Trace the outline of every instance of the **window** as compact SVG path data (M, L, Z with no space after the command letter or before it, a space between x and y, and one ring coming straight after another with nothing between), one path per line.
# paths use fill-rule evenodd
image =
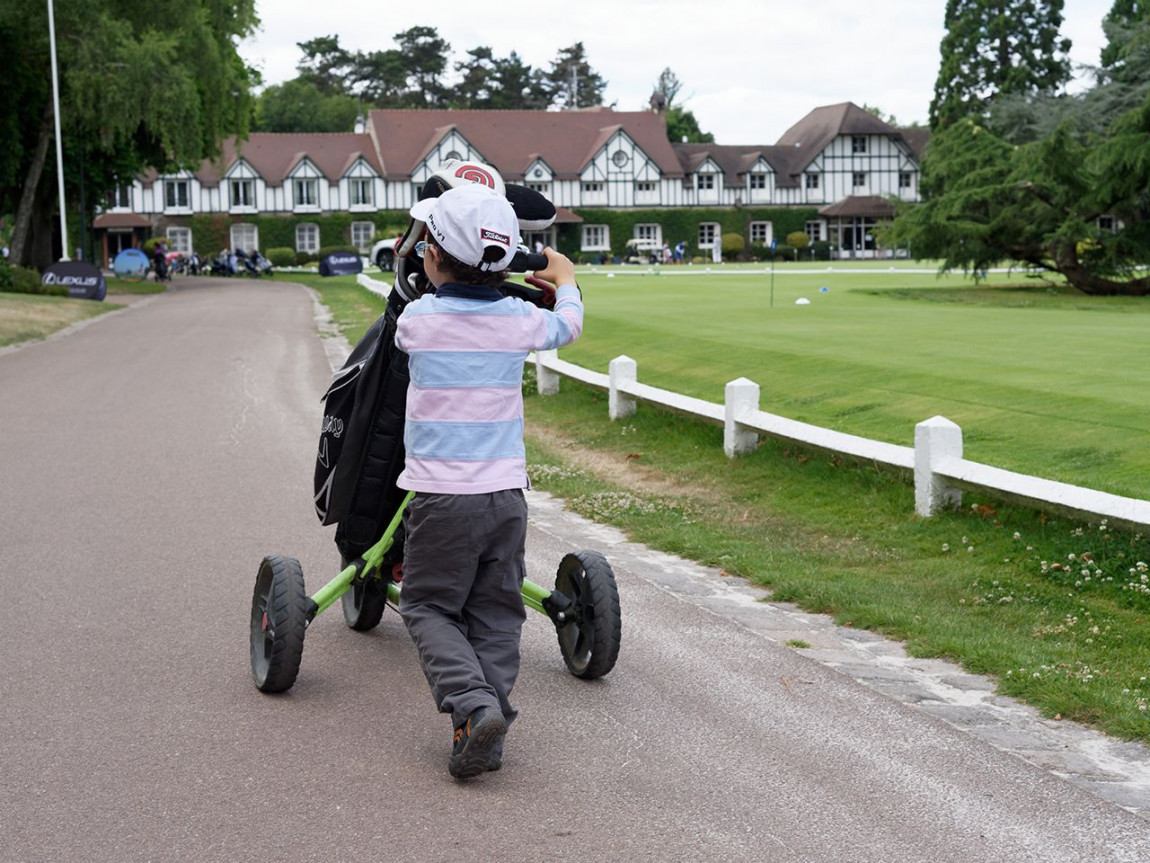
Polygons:
M912 174L909 172L900 172L899 177L899 189L908 189L912 187Z
M637 181L634 185L635 192L638 194L654 194L657 190L657 183L653 181Z
M807 173L805 176L805 188L811 190L820 188L820 174L816 173Z
M238 224L233 224L230 231L231 243L231 249L241 249L245 251L250 251L259 248L258 239L258 230L256 226L252 224L240 223Z
M661 225L656 223L654 224L636 224L634 227L634 238L640 240L649 241L661 245L662 243Z
M600 250L610 250L609 233L608 226L604 225L583 225L582 242L581 250L585 251Z
M189 184L187 180L169 180L165 182L165 208L190 208Z
M867 138L864 136L860 136L856 135L851 138L852 153L859 154L867 153Z
M715 188L715 174L699 174L697 177L697 187L698 191L711 190Z
M451 150L445 157L445 161L455 160L458 161L463 161L463 157L457 150Z
M253 180L232 180L230 183L230 204L231 208L255 208L254 181Z
M1108 231L1112 231L1116 230L1115 220L1113 216L1107 215L1098 216L1097 225L1100 230Z
M611 158L614 165L619 168L622 168L626 166L630 160L629 154L622 150L616 150L613 154Z
M529 188L541 194L550 199L551 193L551 182L532 182L527 184Z
M582 185L582 192L585 194L601 194L604 189L604 184L601 182L584 182Z
M365 253L369 251L375 236L376 230L375 224L371 222L364 222L360 221L351 223L351 242L361 253Z
M313 253L318 252L320 246L319 239L319 229L318 225L310 223L296 225L296 252Z
M805 232L812 242L820 242L823 238L823 234L822 230L823 222L816 220L814 221L809 221L805 223Z
M752 244L763 245L768 245L771 241L773 233L772 228L772 223L768 221L755 221L750 223L750 240Z
M715 223L700 223L698 231L698 242L697 244L699 248L712 248L716 242L719 235L719 225Z
M751 190L765 190L767 187L767 177L766 173L756 172L749 175L749 186Z
M371 206L373 202L372 186L373 180L366 178L355 178L350 180L350 202L351 206Z
M294 182L294 200L296 208L307 207L318 207L318 182L314 179L296 179Z
M867 176L865 172L853 172L852 177L852 186L855 188L865 187L867 182Z
M121 184L108 192L106 203L107 209L120 208L131 208L131 185Z
M186 255L190 255L192 251L192 233L190 228L184 227L169 227L166 232L170 251L180 253Z

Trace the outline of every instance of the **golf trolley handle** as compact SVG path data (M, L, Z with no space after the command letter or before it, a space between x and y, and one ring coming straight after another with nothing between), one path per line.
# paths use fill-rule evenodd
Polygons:
M533 272L546 269L549 263L546 255L520 250L515 253L511 262L508 267L508 271L516 273L529 272Z

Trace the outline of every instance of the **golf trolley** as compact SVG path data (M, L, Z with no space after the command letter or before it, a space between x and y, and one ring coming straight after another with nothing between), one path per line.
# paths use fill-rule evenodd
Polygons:
M355 631L369 631L379 624L387 604L397 606L401 591L401 564L385 565L386 560L411 492L378 542L312 595L307 596L300 561L286 556L265 556L258 570L251 606L250 643L251 668L256 687L264 693L281 693L292 687L300 669L305 633L316 616L340 600L347 625ZM559 564L553 591L525 579L521 593L525 606L546 615L556 628L560 650L570 674L583 679L596 679L611 671L617 658L621 639L621 619L619 599L613 571L604 556L594 551L569 552Z

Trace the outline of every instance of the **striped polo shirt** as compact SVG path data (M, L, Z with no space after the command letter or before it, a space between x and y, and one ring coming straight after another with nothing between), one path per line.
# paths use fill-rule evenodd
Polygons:
M449 283L409 304L399 317L395 344L409 356L410 383L407 396L405 434L406 462L396 484L403 489L429 493L474 494L528 487L523 439L522 375L527 354L533 350L558 348L574 341L582 331L583 309L578 288L572 284L558 287L554 311L545 310L515 297L507 297L495 288Z

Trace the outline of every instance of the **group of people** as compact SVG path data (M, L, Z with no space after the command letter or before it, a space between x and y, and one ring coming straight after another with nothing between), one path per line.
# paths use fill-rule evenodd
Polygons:
M663 263L681 264L686 260L687 250L687 242L681 241L672 248L665 243L663 247L662 254Z

